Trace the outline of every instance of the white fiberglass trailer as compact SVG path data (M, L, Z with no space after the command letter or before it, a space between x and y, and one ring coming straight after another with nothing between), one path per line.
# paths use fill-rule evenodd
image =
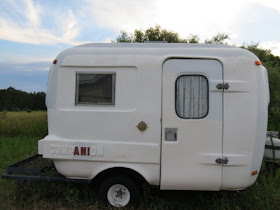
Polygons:
M48 121L49 135L39 142L39 153L45 158L53 159L57 170L67 178L90 179L98 179L100 184L99 192L110 204L123 206L137 200L138 191L134 182L136 178L140 178L152 185L158 185L163 190L238 190L246 188L255 182L263 159L267 125L267 110L269 102L269 93L267 73L256 56L247 50L221 45L179 44L147 43L125 44L86 44L69 49L59 54L50 69L46 102L48 110Z

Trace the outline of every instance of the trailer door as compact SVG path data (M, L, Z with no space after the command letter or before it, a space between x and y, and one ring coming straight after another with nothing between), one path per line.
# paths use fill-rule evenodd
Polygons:
M162 88L163 92L162 99L162 142L161 165L161 189L194 190L219 190L221 185L222 171L222 164L218 161L223 161L222 154L223 104L223 91L216 88L216 86L223 83L222 71L223 71L221 63L217 60L195 59L168 59L163 66L163 83Z

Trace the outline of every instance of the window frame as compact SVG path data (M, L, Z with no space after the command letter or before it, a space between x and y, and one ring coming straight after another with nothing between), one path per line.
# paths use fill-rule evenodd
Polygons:
M177 116L182 119L202 119L207 117L209 113L210 107L209 90L210 90L208 78L204 75L200 74L183 74L178 76L175 82L175 111ZM207 109L208 107L206 114L202 117L184 117L179 115L177 111L177 83L179 78L183 77L184 76L201 76L205 78L207 83Z
M83 106L81 105L90 106L115 106L115 102L116 78L116 72L80 72L76 72L76 81L75 86L76 84L75 91L76 89L75 98L75 105L78 106ZM100 103L84 102L80 102L78 101L79 97L79 75L111 75L112 77L112 103Z

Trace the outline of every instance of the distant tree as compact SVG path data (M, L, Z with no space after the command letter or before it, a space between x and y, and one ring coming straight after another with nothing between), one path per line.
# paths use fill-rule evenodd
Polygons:
M46 110L45 102L45 98L46 94L43 92L38 92L28 93L24 91L18 90L12 87L8 87L10 88L0 90L0 111L6 110L11 111L28 110L26 109L35 110Z
M200 36L191 34L185 39L180 38L179 34L175 32L166 29L162 29L161 26L157 25L149 28L145 30L137 29L136 29L133 34L129 34L129 33L124 31L120 31L120 33L116 38L116 42L136 42L155 41L165 41L169 43L199 43L199 37ZM205 42L207 44L227 44L225 41L229 39L229 34L223 33L218 33L210 39L206 39Z
M206 39L205 42L207 44L228 44L225 42L228 38L229 40L229 34L221 33L216 34L218 35L213 36L210 40Z
M190 43L199 43L199 39L200 40L198 35L189 34L191 35L187 38L187 42Z
M179 34L169 30L163 29L158 25L154 26L156 27L151 27L146 30L144 34L144 40L147 41L165 41L169 43L182 43L186 42L186 40L179 37Z
M145 38L145 32L144 32L140 30L135 30L134 33L133 41L136 42L142 42L146 41Z
M132 42L132 40L130 36L129 36L127 32L123 31L120 31L120 35L118 35L116 41L119 42Z
M117 36L116 41L119 42L136 42L155 41L165 41L169 43L185 43L188 41L185 39L181 39L179 36L179 34L169 30L163 29L158 25L154 26L156 27L151 27L145 30L142 30L136 29L132 35L129 35L127 32L123 31L120 32L120 35Z

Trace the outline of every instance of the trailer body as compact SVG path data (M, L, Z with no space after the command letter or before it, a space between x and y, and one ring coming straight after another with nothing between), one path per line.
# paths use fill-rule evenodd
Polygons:
M53 159L57 170L67 178L91 180L103 173L115 169L129 171L142 177L150 184L159 186L163 190L238 190L246 188L255 182L262 162L266 137L269 96L268 79L266 69L260 65L256 56L247 50L222 45L134 43L136 44L118 44L86 44L71 48L59 54L50 69L46 101L48 112L48 121L49 135L39 141L38 149L43 158Z

